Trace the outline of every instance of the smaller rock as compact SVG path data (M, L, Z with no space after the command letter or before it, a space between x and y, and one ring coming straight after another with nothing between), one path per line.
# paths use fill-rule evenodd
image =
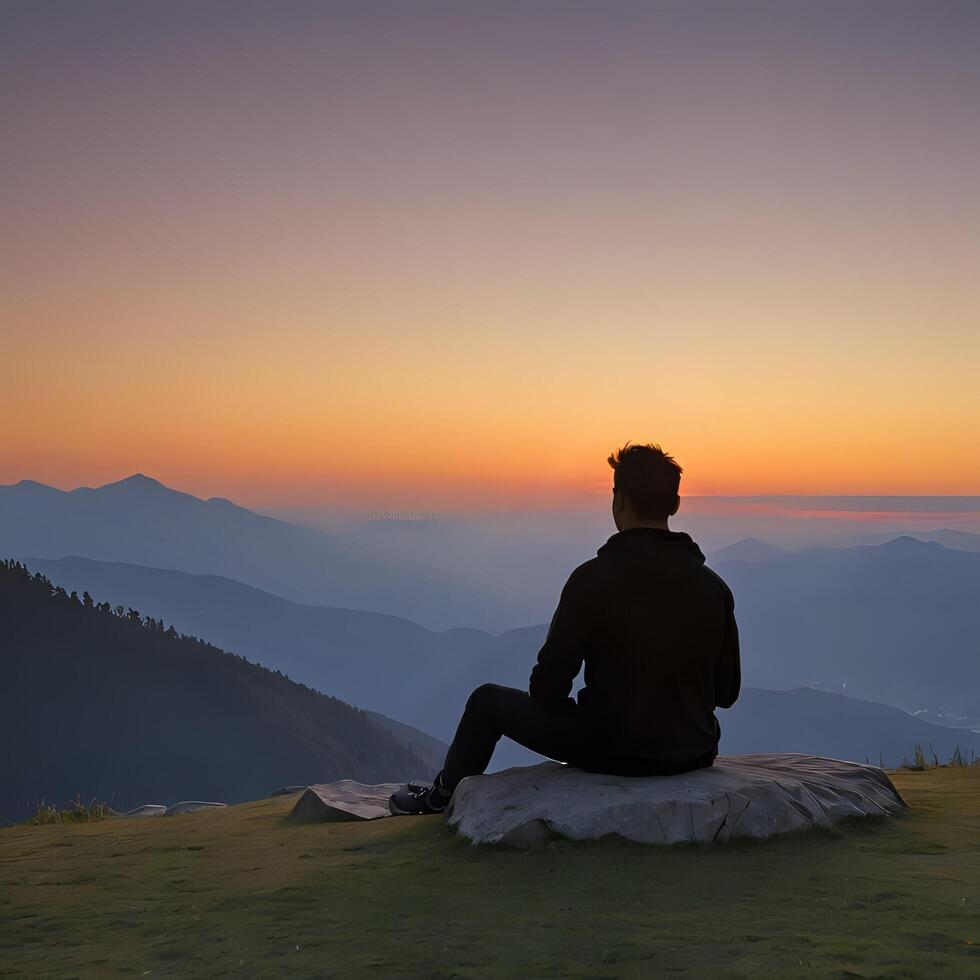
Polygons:
M184 801L168 807L160 804L145 804L127 812L122 816L131 817L147 817L185 814L207 809L227 808L227 804L219 802L191 801Z
M291 811L290 819L297 822L351 821L370 820L389 816L388 802L391 795L404 785L399 783L366 785L353 780L346 779L327 784L318 784L308 787Z
M207 809L227 808L227 804L218 802L190 801L183 801L167 808L166 815L174 815L185 814Z
M167 813L166 805L152 804L145 804L129 811L124 814L125 817L142 817L161 816Z

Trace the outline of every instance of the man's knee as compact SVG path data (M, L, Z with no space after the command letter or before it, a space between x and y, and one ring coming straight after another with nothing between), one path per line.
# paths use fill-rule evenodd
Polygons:
M510 690L497 684L487 683L479 686L470 695L466 703L466 711L472 713L486 713L488 709L499 702L501 692Z

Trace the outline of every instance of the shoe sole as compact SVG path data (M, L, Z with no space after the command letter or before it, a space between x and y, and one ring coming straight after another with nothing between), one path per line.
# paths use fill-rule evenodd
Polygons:
M445 813L445 808L440 810L423 812L407 811L400 808L396 805L392 799L389 799L388 807L390 815L430 816L441 815Z

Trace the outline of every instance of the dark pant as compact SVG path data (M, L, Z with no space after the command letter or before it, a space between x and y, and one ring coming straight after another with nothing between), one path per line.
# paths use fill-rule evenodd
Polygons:
M596 736L579 706L570 698L561 706L549 707L533 702L527 692L493 684L483 684L470 695L438 781L444 789L453 790L464 777L485 772L500 736L506 736L525 747L546 757L573 765L588 771L628 776L645 776L684 772L711 765L716 754L716 749L674 765L655 760L611 752Z
M439 781L444 788L451 790L465 777L484 772L489 764L495 747L501 736L506 736L530 750L561 762L577 762L586 754L590 741L580 709L571 698L560 707L546 707L532 701L527 692L493 684L485 684L472 691L448 753Z

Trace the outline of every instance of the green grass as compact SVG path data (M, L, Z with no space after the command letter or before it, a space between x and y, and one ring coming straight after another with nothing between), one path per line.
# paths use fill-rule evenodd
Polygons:
M178 817L12 828L0 831L0 975L101 976L409 976L921 977L980 976L980 767L893 774L913 810L901 818L762 842L735 843L711 848L660 848L610 840L521 852L472 847L449 832L439 818L402 818L363 824L289 825L284 819L293 799L280 799Z

